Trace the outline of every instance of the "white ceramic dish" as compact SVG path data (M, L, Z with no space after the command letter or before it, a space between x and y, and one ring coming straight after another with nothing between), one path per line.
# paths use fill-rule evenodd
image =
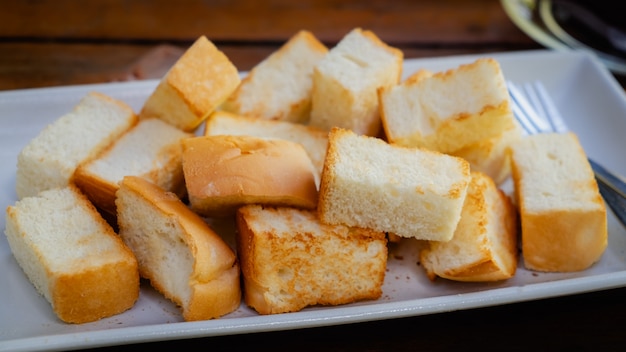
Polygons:
M561 274L535 273L525 270L521 264L515 277L505 282L484 284L455 283L442 280L429 282L418 263L413 248L408 242L391 249L383 296L379 300L334 307L311 307L296 313L262 316L242 305L236 312L217 320L194 322L183 322L177 308L144 284L137 305L125 313L93 323L70 325L58 321L46 300L38 294L19 268L10 251L5 236L0 236L0 303L0 350L72 349L174 339L292 329L414 316L511 303L626 286L626 232L609 211L609 245L600 262L584 272ZM532 51L481 55L497 58L508 80L519 82L541 80L552 95L572 130L579 134L580 140L590 156L614 171L626 175L626 166L620 153L626 149L626 98L624 92L604 66L594 57L582 52ZM156 85L156 81L133 82L0 92L0 205L3 209L17 200L14 189L16 156L21 148L45 126L68 111L89 91L99 91L127 102L137 111ZM439 71L474 61L479 56L459 56L405 61L405 76L421 68ZM5 217L0 216L0 228L5 229Z

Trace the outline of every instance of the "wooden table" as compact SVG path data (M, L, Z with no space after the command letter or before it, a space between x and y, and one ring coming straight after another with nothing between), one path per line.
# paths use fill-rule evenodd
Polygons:
M505 14L498 0L486 0L324 1L165 1L104 1L4 1L0 13L0 90L4 90L152 78L158 78L199 35L205 35L224 51L240 70L248 70L280 46L299 29L308 29L330 47L354 27L370 28L384 41L403 50L407 58L533 49L542 48L516 27ZM151 343L142 346L202 350L257 348L277 350L319 350L342 351L482 349L499 350L557 349L594 350L620 350L626 342L626 287L604 291L484 308L422 316L318 328Z

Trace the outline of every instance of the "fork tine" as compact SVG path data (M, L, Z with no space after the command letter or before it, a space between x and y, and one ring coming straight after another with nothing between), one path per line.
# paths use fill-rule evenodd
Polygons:
M534 121L540 133L544 133L553 132L553 127L549 121L549 115L543 103L544 100L542 95L536 90L534 84L525 84L520 87L533 109L537 115L537 119Z
M545 87L540 81L535 81L532 85L533 89L532 90L534 94L533 95L537 97L537 104L534 104L536 108L540 107L543 112L545 118L552 126L552 130L561 133L568 131L568 128L550 96Z
M527 134L535 134L541 131L533 121L541 119L536 114L533 108L525 98L522 92L511 82L507 82L507 86L512 103L512 108L514 115Z

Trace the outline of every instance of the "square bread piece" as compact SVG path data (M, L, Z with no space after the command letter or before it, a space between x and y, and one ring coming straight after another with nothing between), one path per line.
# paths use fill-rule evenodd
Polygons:
M139 271L142 277L150 280L150 284L165 296L181 307L183 316L186 321L204 320L218 318L239 308L241 297L239 267L235 253L224 240L205 223L203 219L187 207L175 194L165 191L149 181L135 176L129 176L124 178L117 193L116 201L118 212L119 235L135 254L139 264Z
M475 61L444 72L440 72L430 75L426 74L419 79L406 80L403 84L382 88L379 92L382 119L386 137L390 143L411 147L423 147L445 153L450 153L470 145L499 135L505 131L514 127L515 120L510 106L508 92L503 74L497 61L490 58L482 58Z
M139 297L139 280L138 265L134 255L81 192L73 184L62 188L56 188L44 191L34 197L26 197L7 208L5 233L13 255L35 288L50 303L55 314L63 321L69 323L85 323L95 321L121 313L131 308Z
M284 139L301 144L306 150L318 173L316 176L316 183L319 184L319 180L323 167L328 141L328 132L314 127L287 121L261 119L253 117L239 115L222 111L216 111L206 120L204 135L247 135L270 139L273 138Z
M314 71L313 79L312 108L309 124L328 131L333 127L339 127L352 130L359 134L378 136L381 129L377 89L395 85L399 82L402 72L403 54L401 50L389 46L380 40L373 32L356 28L349 32L320 62Z
M183 170L191 209L204 216L211 217L233 216L238 207L248 204L260 204L314 209L317 204L318 190L315 181L316 170L302 145L287 140L277 139L266 139L245 135L217 135L191 138L183 140Z
M323 223L370 228L377 231L389 232L402 237L439 241L447 241L451 239L460 217L470 178L470 166L464 159L424 149L395 146L375 137L363 136L346 129L334 128L329 135L329 145L319 193L318 212Z
M238 254L241 262L244 290L244 302L261 314L273 314L298 311L311 305L340 305L362 300L378 299L382 294L382 286L386 270L387 250L385 233L337 225L333 226L320 223L314 211L284 207L274 208L257 205L249 205L239 209L237 213L237 236Z
M460 219L452 239L447 242L430 242L420 253L420 261L430 279L435 280L436 276L457 281L477 282L506 280L514 276L518 262L517 233L517 212L508 196L502 191L498 189L490 177L480 172L472 172L471 182L468 189Z
M570 272L584 270L600 259L607 245L608 237L606 208L592 170L585 153L576 135L572 133L561 134L552 133L526 136L512 146L512 174L521 222L522 254L526 268L533 270L551 272Z
M146 101L138 116L142 119L149 118L159 118L187 132L195 130L229 95L233 93L241 81L238 71L226 55L204 36L200 36L185 52L160 81L156 88Z
M186 192L182 167L182 151L181 140L193 136L159 119L154 118L142 120L97 157L77 167L74 177L74 182L100 210L114 216L116 212L115 207L115 193L119 187L119 182L126 176L139 176L151 181L168 191L173 192L182 197Z
M264 119L271 119L289 121L299 123L307 123L310 117L312 81L313 69L329 50L310 31L302 30L291 37L282 47L251 69L234 93L224 102L220 109L227 111L248 116L253 116Z
M66 187L79 164L95 156L129 129L137 123L137 116L129 106L123 102L97 92L90 92L79 101L72 111L54 121L44 129L20 151L17 162L16 191L18 198L37 195L41 191L57 187Z

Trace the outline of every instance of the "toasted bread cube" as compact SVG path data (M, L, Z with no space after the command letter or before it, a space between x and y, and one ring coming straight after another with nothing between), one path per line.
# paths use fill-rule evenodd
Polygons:
M237 89L224 103L220 109L234 113L264 119L288 121L299 123L308 123L311 107L311 97L313 69L329 50L312 33L302 30L295 34L279 49L250 70Z
M511 201L503 191L499 190L491 178L481 172L472 172L472 177L465 200L460 220L455 230L453 238L447 242L429 242L428 246L420 252L420 261L431 280L440 277L457 281L477 282L506 280L514 276L517 268L518 259L517 236L517 213Z
M245 302L261 314L272 314L298 311L311 305L340 305L368 299L378 299L382 294L387 258L385 233L359 228L351 228L340 225L329 225L321 223L314 211L283 207L274 208L257 205L249 205L239 209L237 213L237 243L243 278Z
M398 83L402 72L403 53L399 49L389 46L383 42L372 32L356 28L348 33L320 62L314 71L313 80L312 107L310 125L329 131L334 127L339 127L352 130L356 133L373 136L378 136L381 130L381 123L377 93L378 88L392 86Z
M200 36L185 52L160 81L156 88L146 101L139 115L140 119L153 118L159 118L187 132L195 130L237 87L241 80L237 69L225 54L204 36Z
M561 134L552 133L534 135L523 138L512 146L512 174L521 221L522 253L526 268L539 271L556 272L568 272L584 270L600 259L606 248L608 240L607 219L606 208L590 165L576 135L572 133Z
M62 321L70 323L85 323L95 321L121 313L131 308L139 297L139 281L138 264L133 254L89 201L74 185L39 192L38 196L26 197L6 209L6 234L12 253L30 281L52 306L54 312Z

